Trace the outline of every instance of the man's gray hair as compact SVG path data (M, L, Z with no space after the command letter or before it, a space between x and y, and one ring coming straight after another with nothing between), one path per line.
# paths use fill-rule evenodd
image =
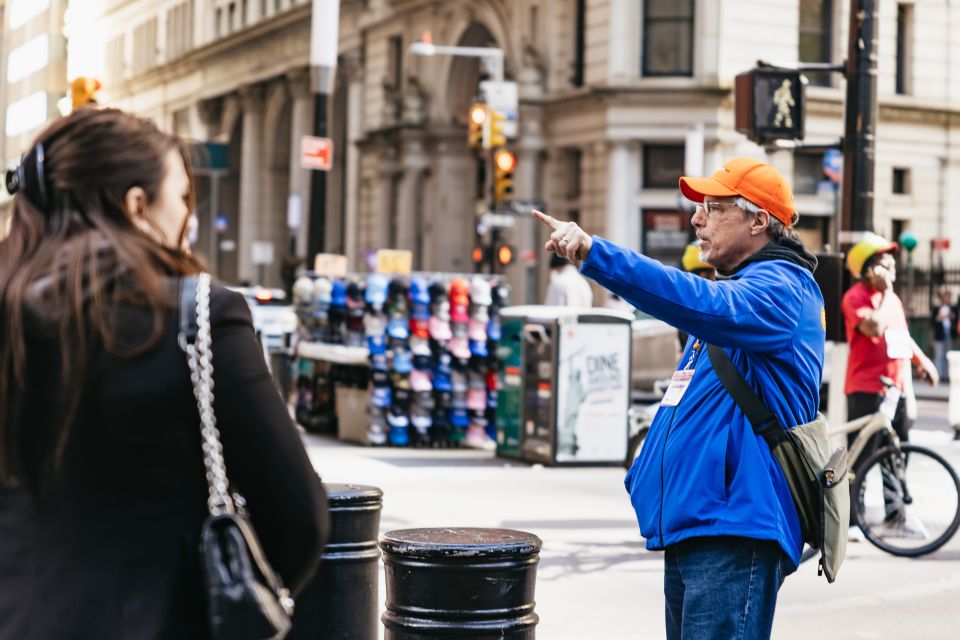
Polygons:
M792 226L797 223L799 216L796 212L793 213L791 221L791 227L787 227L778 219L768 212L769 218L769 222L767 230L767 234L773 241L782 238L799 239ZM755 215L764 209L739 195L735 200L735 204L748 216Z

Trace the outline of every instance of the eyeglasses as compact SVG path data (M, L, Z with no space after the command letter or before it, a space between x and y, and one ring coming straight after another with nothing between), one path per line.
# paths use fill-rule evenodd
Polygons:
M726 209L731 207L735 207L739 206L732 202L722 202L708 201L704 200L703 202L698 204L699 208L703 209L704 213L708 216L721 213Z

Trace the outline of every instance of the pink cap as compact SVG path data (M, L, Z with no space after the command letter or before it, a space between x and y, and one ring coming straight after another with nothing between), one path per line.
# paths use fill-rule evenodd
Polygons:
M430 335L434 340L441 341L446 341L451 339L452 335L451 329L449 321L442 320L434 316L432 316L429 321L429 331Z
M429 391L433 388L431 379L429 373L424 370L413 369L410 373L410 382L412 389L416 392Z
M465 323L469 321L468 306L465 304L452 304L451 318L454 323Z
M449 349L452 355L458 358L471 358L471 352L467 338L463 336L459 336L451 338L449 345Z
M468 336L469 340L482 341L486 341L487 339L486 322L476 319L471 319L469 323Z
M467 397L467 408L476 411L482 411L486 409L487 396L485 388L470 388Z

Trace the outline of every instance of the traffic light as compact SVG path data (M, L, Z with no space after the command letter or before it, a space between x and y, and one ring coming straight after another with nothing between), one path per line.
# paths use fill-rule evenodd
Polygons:
M83 76L79 76L70 84L70 91L72 107L74 110L87 105L97 105L96 94L102 88L102 84L95 78Z
M800 140L804 138L805 94L805 79L799 71L783 69L756 68L735 76L735 129L757 144L765 144L777 139Z
M502 266L506 266L512 263L514 256L514 251L511 245L507 244L498 246L496 252L497 262Z
M504 131L504 124L506 120L506 116L492 108L489 110L490 128L489 144L484 148L495 148L505 146L507 141Z
M480 103L474 103L470 108L468 116L468 145L473 148L485 148L486 131L488 124L488 108L486 104Z
M488 251L486 247L482 246L475 246L471 252L471 260L474 264L478 266L482 265L487 261Z
M513 173L516 167L516 158L513 152L506 149L498 149L494 155L494 193L496 202L503 202L508 201L512 198L513 190Z

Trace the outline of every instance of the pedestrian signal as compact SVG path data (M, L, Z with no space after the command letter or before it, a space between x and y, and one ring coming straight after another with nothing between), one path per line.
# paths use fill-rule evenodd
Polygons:
M498 149L494 156L494 182L495 200L499 202L509 201L512 197L513 193L513 173L517 164L515 154L506 149Z
M488 108L486 104L480 103L474 103L469 110L468 119L468 145L473 148L485 148L486 131L488 127Z

